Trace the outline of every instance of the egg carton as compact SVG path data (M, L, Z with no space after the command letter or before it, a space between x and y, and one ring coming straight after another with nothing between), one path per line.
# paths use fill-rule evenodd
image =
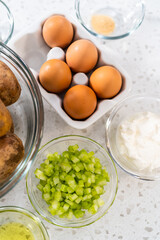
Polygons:
M86 119L82 120L74 120L64 111L62 102L65 92L60 94L49 93L38 83L41 93L44 98L57 112L69 125L77 129L84 129L88 127L99 119L105 114L111 110L114 106L117 103L127 96L131 89L131 79L129 75L125 69L119 64L119 57L114 51L99 43L96 38L91 37L91 36L80 24L76 19L68 14L61 12L53 12L42 17L34 25L29 27L15 36L10 42L9 45L27 64L31 68L34 75L38 81L38 73L42 65L47 59L47 55L50 49L43 40L41 30L42 30L42 26L46 19L52 15L59 14L64 16L73 24L74 30L74 38L72 42L76 40L81 38L90 40L94 43L98 50L99 54L99 58L98 62L96 66L92 71L101 66L105 65L109 65L113 66L118 69L122 76L123 82L120 92L116 96L111 99L106 99L98 100L97 107L95 111L91 116ZM90 72L88 76L92 73Z

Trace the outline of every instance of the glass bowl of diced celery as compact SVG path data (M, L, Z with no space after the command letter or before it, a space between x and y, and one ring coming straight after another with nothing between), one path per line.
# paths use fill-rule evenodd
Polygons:
M82 227L90 224L101 218L106 213L113 203L116 196L118 185L118 178L115 165L108 153L99 143L89 138L77 135L68 135L56 138L50 141L41 147L31 168L27 175L26 180L27 193L31 203L37 212L39 214L46 220L51 223L63 227Z

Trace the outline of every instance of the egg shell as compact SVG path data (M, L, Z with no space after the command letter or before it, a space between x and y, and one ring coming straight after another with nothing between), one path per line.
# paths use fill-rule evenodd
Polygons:
M59 93L63 91L67 88L68 88L71 82L72 76L71 71L67 64L64 62L58 59L53 59L46 61L41 67L39 74L39 80L42 86L48 91L54 93Z
M63 16L61 15L56 15L49 17L45 22L42 29L42 34L44 39L48 46L52 48L55 47L59 47L64 48L68 46L71 43L73 36L74 33L72 24Z
M78 85L88 85L88 76L84 73L78 73L74 74L72 82L72 86L80 84Z
M98 60L98 52L96 47L91 41L84 39L79 39L81 40L74 41L68 48L66 52L66 61L72 71L77 72L81 72L86 73L93 69L95 66Z
M115 97L114 96L120 91L122 84L122 78L120 72L115 68L111 66L103 66L98 68L91 74L89 83L91 88L93 89L98 97L102 99Z
M69 116L75 119L84 119L88 117L95 111L97 104L97 99L95 94L93 90L87 86L83 85L76 85L72 87L66 92L66 93L64 97L63 102L64 109Z
M54 59L58 59L64 61L65 59L65 53L63 49L59 47L55 47L51 49L50 50L47 55L47 60Z

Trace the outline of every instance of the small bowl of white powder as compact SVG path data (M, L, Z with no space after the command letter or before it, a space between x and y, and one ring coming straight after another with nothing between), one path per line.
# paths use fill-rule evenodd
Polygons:
M128 173L135 177L145 180L155 180L160 179L160 99L155 96L133 96L125 99L117 104L111 112L109 117L106 123L106 141L108 150L111 156L116 163L124 170Z

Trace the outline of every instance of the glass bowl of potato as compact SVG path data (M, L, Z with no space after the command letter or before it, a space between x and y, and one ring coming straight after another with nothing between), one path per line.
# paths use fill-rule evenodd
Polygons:
M44 116L42 98L36 81L26 64L23 61L17 54L4 44L0 42L0 197L9 191L24 175L30 167L37 153L41 140L43 129L43 120Z

